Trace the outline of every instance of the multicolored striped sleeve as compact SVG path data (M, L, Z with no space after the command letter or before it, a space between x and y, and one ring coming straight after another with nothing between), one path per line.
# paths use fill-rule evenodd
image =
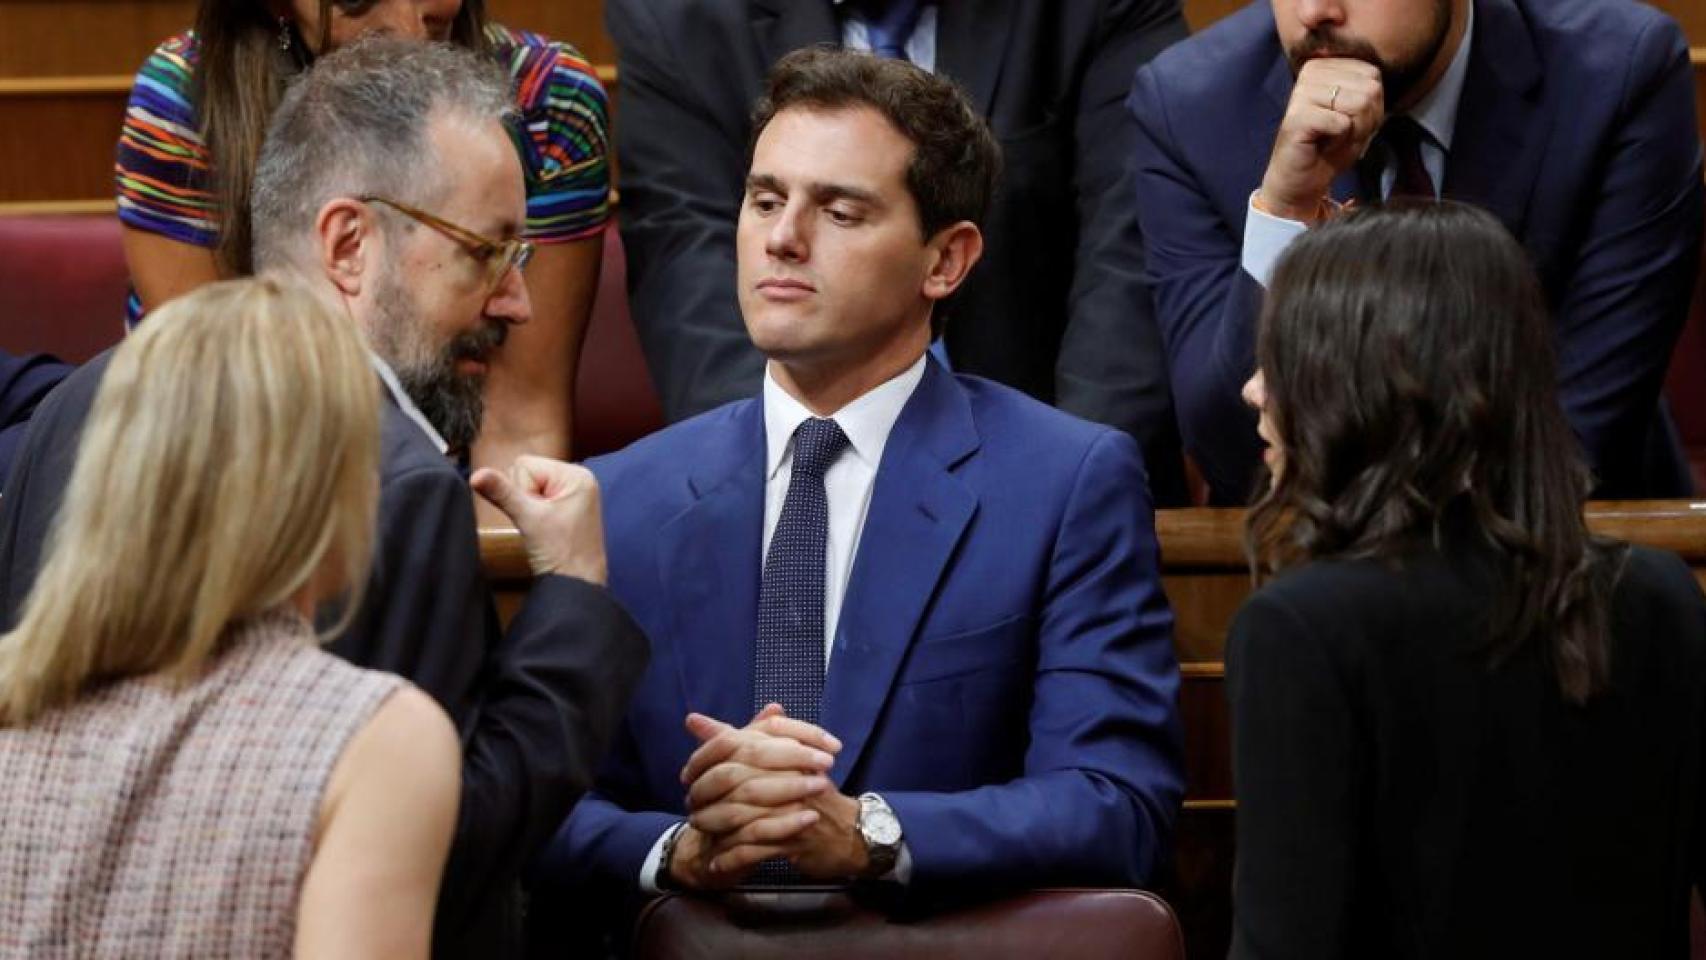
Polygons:
M218 224L210 182L207 149L201 138L194 107L189 97L196 54L194 35L186 33L164 42L150 56L136 75L116 150L116 182L118 217L128 226L196 246L211 247L217 243Z
M517 139L527 177L528 213L526 236L539 243L567 242L598 234L609 222L608 99L590 64L574 48L530 33L492 26L488 35L495 53L514 79L522 124Z

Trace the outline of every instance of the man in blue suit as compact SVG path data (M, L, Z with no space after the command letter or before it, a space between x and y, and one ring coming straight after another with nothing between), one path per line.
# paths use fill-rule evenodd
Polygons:
M1253 368L1252 347L1263 285L1286 242L1355 197L1365 204L1398 195L1443 196L1487 207L1523 242L1537 265L1556 319L1561 399L1606 497L1686 495L1688 478L1659 396L1668 360L1687 309L1702 236L1702 166L1687 48L1677 24L1648 6L1599 0L1259 0L1139 69L1128 104L1138 123L1137 178L1148 274L1166 347L1185 444L1220 502L1246 499L1259 457L1254 414L1240 403L1239 390Z
M932 308L959 287L982 251L978 227L1000 160L988 128L956 86L902 61L811 48L783 58L767 80L737 233L738 294L750 336L770 360L761 396L720 407L590 464L603 489L611 588L651 637L654 659L594 793L580 803L539 868L535 899L622 890L715 889L745 883L887 881L915 895L1040 885L1142 885L1163 857L1182 792L1176 667L1141 454L1127 434L1076 419L988 380L950 374L929 355Z

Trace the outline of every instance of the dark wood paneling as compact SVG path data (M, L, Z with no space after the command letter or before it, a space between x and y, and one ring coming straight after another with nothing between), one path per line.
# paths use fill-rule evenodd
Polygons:
M1699 47L1706 46L1706 3L1701 0L1649 0L1652 4L1678 20L1691 46Z
M1184 10L1187 21L1192 31L1200 31L1222 17L1235 11L1246 5L1249 0L1184 0Z
M492 19L509 26L528 29L571 44L592 62L598 64L615 62L615 49L604 28L601 0L489 0L488 7Z
M1159 891L1174 909L1183 930L1188 958L1221 958L1226 956L1230 945L1232 912L1231 894L1235 846L1235 811L1228 807L1191 807L1182 811L1174 832L1172 878L1160 885Z
M0 139L0 203L100 200L112 200L114 147L123 116L127 94L123 90L85 93L48 92L0 96L0 128L10 132Z
M1182 679L1179 702L1179 710L1185 738L1186 758L1186 801L1194 803L1226 804L1234 799L1230 756L1231 724L1222 675L1193 674L1187 670Z
M0 204L32 203L67 208L113 199L113 154L128 97L128 75L57 80L0 80L0 129L29 133L0 138ZM598 71L612 99L612 117L616 113L616 76L611 68L601 66Z
M0 0L0 77L132 74L158 42L191 26L198 3L191 0ZM507 25L532 30L573 44L595 63L614 62L614 51L602 24L602 0L494 0L488 5L493 19Z
M196 5L194 0L11 0L0 0L0 77L21 77L132 74L160 41L191 26Z

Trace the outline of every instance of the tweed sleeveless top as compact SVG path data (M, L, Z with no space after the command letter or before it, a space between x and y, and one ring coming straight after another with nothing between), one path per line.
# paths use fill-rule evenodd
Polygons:
M102 688L22 729L0 729L0 957L287 957L292 948L298 898L311 856L321 800L334 764L349 741L403 680L350 665L313 645L312 627L295 615L274 613L233 629L227 647L201 679L178 690L150 679L133 678Z

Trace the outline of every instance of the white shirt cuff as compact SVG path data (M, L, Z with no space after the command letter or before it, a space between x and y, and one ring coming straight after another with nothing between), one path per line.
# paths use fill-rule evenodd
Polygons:
M662 833L652 847L641 867L639 885L642 892L649 895L657 895L663 892L659 884L659 874L664 865L662 861L663 851L670 838L687 826L684 821L674 825Z
M912 876L913 864L909 848L903 839L894 867L880 879L884 881L892 882L904 886L909 885Z
M1241 260L1244 270L1264 288L1269 285L1275 265L1290 243L1307 230L1307 225L1301 222L1278 217L1258 209L1253 201L1258 191L1253 191L1248 205Z

